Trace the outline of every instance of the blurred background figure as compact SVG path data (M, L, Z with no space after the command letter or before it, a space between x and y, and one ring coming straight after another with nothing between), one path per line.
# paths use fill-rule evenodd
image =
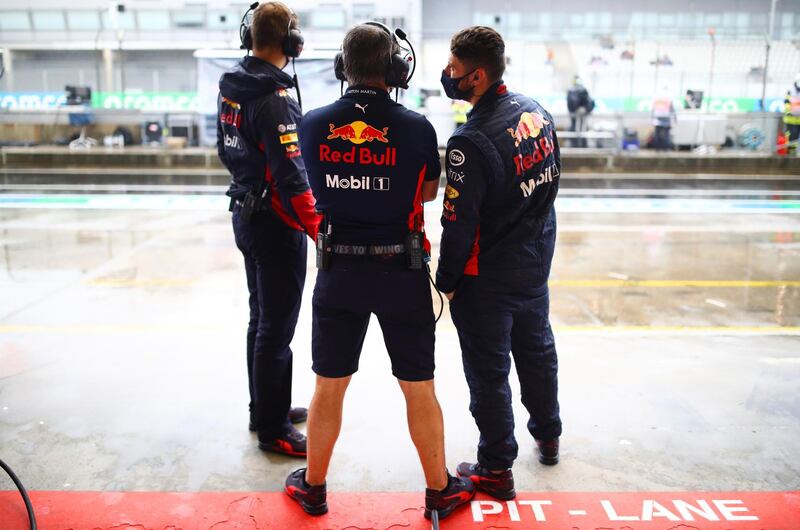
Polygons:
M783 120L786 130L787 139L789 143L789 149L791 153L796 153L798 137L800 134L800 73L798 73L792 86L786 95L784 103L784 116Z
M653 101L651 114L652 122L655 128L653 142L653 147L657 150L671 150L673 146L671 138L671 128L676 122L676 112L671 98L669 94L669 90L666 86L662 88L661 93L655 97Z
M587 147L587 139L581 135L587 131L587 118L594 108L595 103L584 86L580 77L575 75L572 86L567 93L567 106L570 116L570 131L578 133L577 137L571 140L571 147Z
M454 113L454 119L456 128L457 127L467 122L467 114L472 110L472 106L469 102L458 100L452 102L452 109Z

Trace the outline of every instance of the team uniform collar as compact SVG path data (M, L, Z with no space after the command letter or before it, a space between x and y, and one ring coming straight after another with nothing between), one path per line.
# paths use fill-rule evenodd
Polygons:
M293 79L289 74L273 65L273 64L258 57L252 56L247 56L242 59L242 64L247 71L257 75L267 75L272 77L276 80L278 84L285 88L294 88L294 83Z
M353 99L359 97L368 97L382 99L390 99L389 93L385 90L364 85L356 85L348 87L343 96L345 98Z
M470 116L480 109L490 105L502 96L508 93L508 90L502 79L501 79L490 86L487 90L481 97L472 110L468 113L468 117Z

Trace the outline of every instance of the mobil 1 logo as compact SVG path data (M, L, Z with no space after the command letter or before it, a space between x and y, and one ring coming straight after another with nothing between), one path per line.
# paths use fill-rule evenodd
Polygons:
M332 189L353 190L376 191L390 191L390 177L378 177L364 176L358 177L354 176L344 177L337 175L326 174L326 187Z

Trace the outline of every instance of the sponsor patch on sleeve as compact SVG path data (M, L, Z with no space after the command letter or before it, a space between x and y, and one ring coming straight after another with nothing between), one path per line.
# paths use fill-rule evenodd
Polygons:
M285 156L290 159L295 158L301 155L301 150L297 144L292 144L285 147Z
M448 152L447 159L450 165L457 167L462 165L465 161L465 156L461 150L457 149L452 149Z
M452 200L457 198L461 195L460 194L455 188L448 184L445 189L445 194L446 198Z
M279 137L281 145L282 144L297 143L298 141L298 137L297 133L290 133L282 135Z
M455 206L449 200L445 200L443 204L443 215L444 219L453 222L457 220L457 215L455 210Z

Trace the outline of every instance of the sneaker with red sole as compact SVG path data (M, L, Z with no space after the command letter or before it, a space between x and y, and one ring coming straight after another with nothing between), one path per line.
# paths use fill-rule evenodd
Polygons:
M293 408L290 408L288 415L289 421L293 424L297 424L305 422L308 416L308 409L303 407L297 407ZM257 432L258 428L258 424L253 410L250 411L249 428L250 432Z
M559 437L551 440L536 440L538 451L538 459L541 464L546 465L555 465L559 463Z
M328 507L326 499L326 484L316 486L312 486L305 481L305 468L301 468L289 474L285 483L285 491L287 495L298 503L307 514L316 516L324 514L328 512Z
M446 518L457 508L468 503L474 496L476 488L472 481L466 478L454 477L448 474L448 485L444 490L440 491L428 488L425 490L425 506L424 517L430 519L434 510L438 512L438 517L440 520Z
M463 462L457 466L457 474L461 477L467 478L473 482L478 490L484 492L493 497L502 500L510 500L516 497L513 474L510 469L497 473L491 471L485 468L479 463L473 463Z
M306 436L292 427L293 428L279 437L271 439L263 439L259 436L258 446L260 450L296 457L306 458L307 454L307 441Z

